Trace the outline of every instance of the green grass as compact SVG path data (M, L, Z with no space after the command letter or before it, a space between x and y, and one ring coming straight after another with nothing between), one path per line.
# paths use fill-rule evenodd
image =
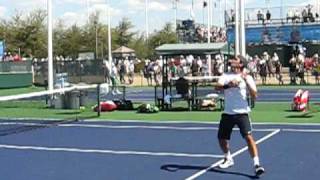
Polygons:
M0 96L5 96L12 95L21 94L35 92L40 91L44 91L45 89L46 88L42 87L30 86L32 87L17 88L1 89L0 90Z
M135 111L125 111L103 112L99 118L97 117L97 113L92 111L90 105L84 110L63 110L48 108L44 103L44 101L40 102L35 101L31 102L22 101L20 102L0 102L0 118L37 118L44 119L48 118L61 119L79 118L86 119L117 120L137 120L160 121L188 121L211 122L215 122L219 121L221 113L220 111L164 111L153 114L142 114ZM257 103L251 114L252 121L255 122L282 123L320 123L320 105L311 104L312 111L304 113L305 112L294 112L290 111L290 103L266 102ZM11 95L45 90L44 88L38 87L29 87L25 88L5 89L0 89L0 96ZM277 88L280 86L263 86L259 88ZM175 106L182 106L186 107L186 104L175 103ZM297 88L303 86L286 86L286 88ZM319 86L306 86L309 88L320 88Z
M0 117L5 118L37 118L72 119L76 118L85 119L117 120L132 120L165 121L185 121L208 122L218 122L220 118L221 112L219 111L164 111L152 114L146 114L138 113L135 111L124 111L102 112L100 118L97 117L97 113L92 111L90 107L88 107L84 110L66 110L52 109L47 107L42 103L36 102L32 103L22 102L16 102L11 104L5 103L0 103ZM251 114L252 121L255 122L280 123L320 123L320 113L316 112L294 112L290 111L290 103L257 103ZM312 110L320 111L320 105L311 104Z

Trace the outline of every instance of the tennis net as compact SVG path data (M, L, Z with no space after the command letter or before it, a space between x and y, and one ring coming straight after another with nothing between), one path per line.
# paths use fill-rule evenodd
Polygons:
M44 91L20 94L5 96L0 96L0 136L2 136L24 132L41 128L56 126L63 123L68 123L97 117L98 113L93 111L92 107L98 104L99 96L99 85L82 85L80 86L75 86L49 91Z

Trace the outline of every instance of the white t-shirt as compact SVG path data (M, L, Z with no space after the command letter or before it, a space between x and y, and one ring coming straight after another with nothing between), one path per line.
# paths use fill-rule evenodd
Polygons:
M219 78L218 83L222 85L227 85L230 81L235 80L239 81L239 86L237 87L229 88L224 90L224 100L225 104L224 113L227 114L242 114L249 113L251 110L248 104L247 97L247 85L243 78L242 79L241 74L229 73L225 73ZM247 82L249 86L256 90L256 85L252 77L253 76L247 75Z

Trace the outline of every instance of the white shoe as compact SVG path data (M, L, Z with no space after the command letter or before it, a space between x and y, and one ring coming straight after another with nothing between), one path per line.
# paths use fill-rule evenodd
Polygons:
M253 168L255 168L255 172L257 176L259 176L264 173L265 173L265 169L260 165L257 165Z
M123 93L118 90L116 90L116 94L121 94Z
M223 162L217 166L221 169L225 169L230 167L234 165L234 162L232 158L225 158Z

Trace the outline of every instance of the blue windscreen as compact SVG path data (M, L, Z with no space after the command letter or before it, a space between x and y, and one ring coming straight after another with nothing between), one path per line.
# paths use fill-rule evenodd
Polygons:
M1 60L4 54L4 41L0 41L0 60Z
M247 27L246 30L246 39L247 43L295 43L303 41L309 41L320 40L320 24L310 24L306 25L300 24L298 25L287 25L271 26L265 25L267 26L251 27ZM234 33L234 27L232 27L227 29L227 38L229 43L233 43L235 38Z

